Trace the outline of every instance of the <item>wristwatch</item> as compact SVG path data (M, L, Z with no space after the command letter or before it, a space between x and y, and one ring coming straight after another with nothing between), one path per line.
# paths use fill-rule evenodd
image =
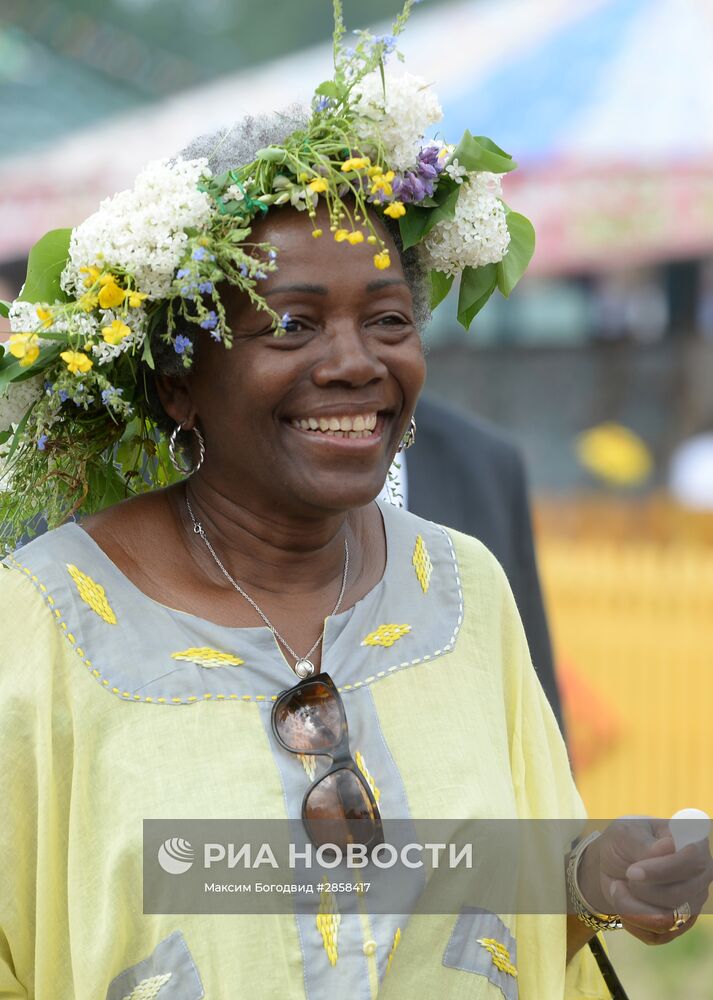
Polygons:
M567 886L574 908L575 915L586 925L596 931L622 929L623 925L619 914L601 914L591 908L580 890L577 878L579 862L586 848L600 835L599 831L594 831L583 840L577 843L571 852L566 867L566 876Z

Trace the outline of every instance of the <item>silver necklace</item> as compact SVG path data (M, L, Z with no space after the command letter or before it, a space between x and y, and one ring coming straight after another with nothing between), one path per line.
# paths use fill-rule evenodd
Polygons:
M288 651L295 659L294 671L302 680L315 674L315 667L309 658L324 637L324 627L315 642L303 656L299 656L268 618L259 606L229 573L217 555L204 531L202 524L196 518L187 496L185 496L186 505L193 524L193 531L202 538L214 560L226 578L241 595L256 611L275 637ZM345 537L344 547L345 551L344 567L340 592L331 614L336 614L340 607L345 593L348 572L349 558L348 542Z

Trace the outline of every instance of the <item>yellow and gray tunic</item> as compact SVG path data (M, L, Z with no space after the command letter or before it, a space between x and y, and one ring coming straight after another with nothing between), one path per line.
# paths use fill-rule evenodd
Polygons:
M565 917L510 916L473 909L450 915L345 914L327 897L317 918L305 914L155 915L142 913L142 827L145 818L299 818L303 792L327 759L305 760L281 750L269 728L272 700L295 680L267 628L227 628L163 606L138 591L78 524L67 524L9 556L0 574L0 765L2 776L0 839L0 998L48 1000L237 1000L244 997L289 1000L410 1000L420 997L544 1000L608 995L587 951L580 952L565 974ZM511 593L499 565L480 543L385 505L387 567L381 582L357 604L326 621L322 665L342 691L353 752L374 790L384 819L579 817L583 812L557 726L536 678Z

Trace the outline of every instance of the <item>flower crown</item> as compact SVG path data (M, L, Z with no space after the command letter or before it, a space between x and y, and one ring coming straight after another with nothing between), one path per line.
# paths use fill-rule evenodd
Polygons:
M150 414L145 381L154 365L150 342L158 334L190 368L193 341L177 328L190 323L230 349L232 338L220 292L223 282L235 286L272 319L276 336L284 335L289 317L276 315L260 292L261 282L280 266L274 246L251 242L252 225L274 206L290 204L308 217L313 237L373 246L373 266L386 270L391 263L388 249L369 212L398 220L404 249L422 243L431 267L431 308L436 308L459 275L458 319L466 328L497 287L507 297L526 268L534 249L534 229L501 200L500 178L517 164L489 139L465 133L457 147L422 138L443 113L427 82L410 74L394 75L385 67L416 0L407 0L387 37L360 30L355 47L347 50L341 0L334 0L334 77L317 86L307 127L295 131L280 145L259 150L252 161L214 177L205 159L177 159L152 163L141 172L132 188L103 201L97 212L76 228L49 231L30 251L26 281L17 301L1 304L12 330L6 353L0 359L0 447L5 463L0 509L6 543L13 544L40 514L52 528L76 512L91 513L128 495L166 484L178 478L167 459L167 447ZM329 235L316 225L318 199L326 202L330 223Z

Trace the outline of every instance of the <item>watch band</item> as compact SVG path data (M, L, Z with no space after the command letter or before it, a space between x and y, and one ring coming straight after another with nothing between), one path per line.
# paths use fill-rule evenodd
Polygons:
M594 831L576 845L571 852L566 867L566 876L567 886L576 916L586 925L595 930L607 930L622 929L623 925L619 914L601 914L591 908L580 890L577 878L579 862L586 848L600 835L599 831Z

